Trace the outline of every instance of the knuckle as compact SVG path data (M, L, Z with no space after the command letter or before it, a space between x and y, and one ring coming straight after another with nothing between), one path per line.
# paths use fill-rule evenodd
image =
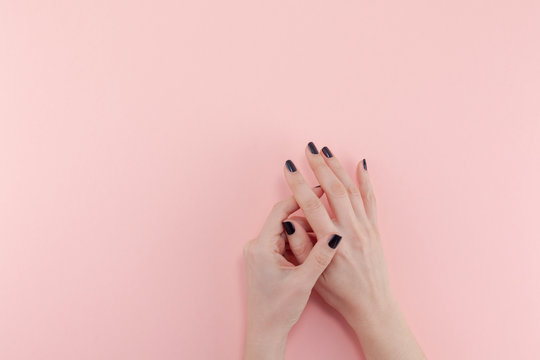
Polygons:
M323 206L321 201L316 197L315 197L307 200L304 204L303 209L306 211L311 211L311 212L319 210Z
M373 191L369 190L366 195L366 200L371 203L375 204L376 202L376 198Z
M325 268L327 265L329 261L329 256L326 254L320 252L316 252L314 255L314 261L316 265L317 266L321 268Z
M347 191L346 189L341 182L337 181L332 181L332 182L329 187L328 191L330 195L330 196L337 197L343 197L347 196Z
M243 254L246 259L248 258L252 258L258 256L260 247L255 244L255 240L250 241L244 245L243 250Z
M346 186L347 192L351 197L356 197L360 196L360 191L357 186L353 183L351 183Z
M287 208L286 200L282 200L274 204L271 211L271 214L275 214L280 216L284 216L286 212L286 206Z

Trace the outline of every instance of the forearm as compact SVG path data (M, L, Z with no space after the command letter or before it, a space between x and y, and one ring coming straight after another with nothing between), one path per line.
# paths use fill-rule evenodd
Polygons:
M394 302L378 309L368 316L354 315L349 319L347 319L354 330L360 342L367 360L393 360L397 359L402 360L422 360L427 359L416 340L397 304Z

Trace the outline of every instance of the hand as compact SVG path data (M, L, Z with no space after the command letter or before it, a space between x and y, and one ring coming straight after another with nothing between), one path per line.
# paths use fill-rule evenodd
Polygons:
M245 354L245 359L276 359L283 358L286 340L289 331L296 322L305 307L313 287L320 275L326 268L331 261L341 238L336 232L336 228L330 223L328 229L305 258L302 265L296 266L286 259L285 244L282 221L299 208L294 198L291 197L276 204L267 219L259 236L247 244L244 249L244 256L246 268L247 288L247 324ZM306 186L302 195L312 200L323 194L320 188L312 189Z
M377 224L376 204L365 161L360 162L357 167L358 184L354 183L328 148L322 148L323 157L311 142L306 149L306 155L310 166L327 196L334 218L330 218L322 202L316 197L306 197L307 187L302 176L293 165L285 174L286 180L296 199L305 214L305 218L292 217L285 224L289 245L299 264L306 260L313 248L312 233L318 238L322 238L330 231L336 231L343 236L343 243L333 260L318 280L315 288L325 301L343 315L356 332L368 359L424 359L423 355L404 319L392 293L389 282Z

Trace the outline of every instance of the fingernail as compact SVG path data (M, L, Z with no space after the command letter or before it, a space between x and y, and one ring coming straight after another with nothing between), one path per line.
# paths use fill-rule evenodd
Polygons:
M315 186L315 188L320 188L321 186L322 185L319 185Z
M329 149L329 148L325 146L325 147L322 148L322 153L328 158L334 157L333 156L333 155Z
M328 244L330 248L335 249L338 245L340 242L342 238L340 235L334 234L330 240L329 240Z
M316 147L313 142L309 142L308 145L309 148L312 154L318 154L318 151Z
M294 224L293 223L289 221L286 221L282 223L282 224L287 234L290 235L294 234L295 230Z
M363 166L364 170L368 171L367 170L367 164L366 159L363 159Z
M293 173L297 170L294 164L291 160L287 160L286 162L286 166L289 171L289 172Z

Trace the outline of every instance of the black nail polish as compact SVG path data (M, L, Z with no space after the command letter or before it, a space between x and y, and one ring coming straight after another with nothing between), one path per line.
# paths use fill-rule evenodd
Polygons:
M315 186L315 188L320 188L321 186L322 185L319 185Z
M322 148L322 153L328 158L334 157L333 156L333 155L329 149L329 148L325 146L325 147Z
M290 235L294 234L295 230L294 224L292 222L288 221L284 221L282 224L287 234Z
M287 160L286 162L286 166L288 170L292 173L296 172L296 170L297 170L295 165L294 164L291 160Z
M309 148L312 154L318 154L318 151L316 147L313 142L309 142L308 145Z
M368 171L367 170L367 164L366 159L363 159L363 164L364 170Z
M342 238L340 235L334 234L330 240L329 240L328 244L330 248L335 249L338 245L340 242Z

